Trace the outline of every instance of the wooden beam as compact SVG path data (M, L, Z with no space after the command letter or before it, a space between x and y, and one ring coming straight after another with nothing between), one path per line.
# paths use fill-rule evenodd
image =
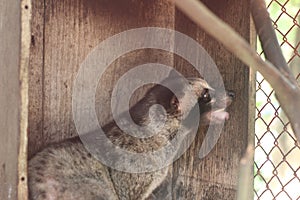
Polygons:
M18 149L19 139L20 97L19 72L21 37L21 15L20 17L21 12L20 1L16 1L0 0L0 76L0 108L1 112L0 117L0 183L0 199L17 199L18 165Z

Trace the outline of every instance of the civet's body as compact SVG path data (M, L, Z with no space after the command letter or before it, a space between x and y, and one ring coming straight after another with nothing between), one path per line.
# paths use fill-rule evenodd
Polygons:
M136 200L147 199L154 189L160 185L167 175L168 171L168 166L154 172L138 173L127 173L110 168L104 165L87 150L78 136L49 146L35 155L29 162L29 193L31 200L49 199L66 200L114 200L118 199L127 200ZM131 116L136 124L143 126L149 124L149 108L155 104L161 104L165 109L167 118L164 126L158 133L151 137L145 138L136 138L124 132L113 122L107 124L103 128L107 136L116 147L137 153L143 153L155 151L165 146L176 133L181 123L187 116L183 115L184 112L193 112L193 107L199 105L201 113L201 121L204 123L223 121L228 118L228 113L224 110L231 102L234 93L228 93L217 99L209 94L213 93L212 88L203 79L197 78L190 78L187 85L175 79L170 76L165 80L174 84L179 96L175 96L169 89L160 85L156 85L148 91L143 99L130 109ZM198 99L198 105L186 94L191 90ZM219 103L224 106L216 110L212 110L212 104ZM151 118L160 117L154 113ZM189 127L184 127L187 132L189 131Z

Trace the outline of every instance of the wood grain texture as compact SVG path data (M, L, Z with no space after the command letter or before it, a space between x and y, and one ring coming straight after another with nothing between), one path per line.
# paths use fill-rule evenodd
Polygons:
M32 1L32 9L31 32L31 38L29 68L29 93L28 91L29 99L29 121L28 142L29 146L28 151L28 155L32 155L34 151L35 152L42 146L45 144L43 138L43 107L44 93L43 89L44 71L44 1Z
M1 112L0 119L0 193L0 199L17 199L18 162L18 155L19 131L20 101L19 69L20 55L20 42L21 35L20 31L21 25L20 9L21 9L19 1L12 1L0 0L0 76L0 108Z
M202 128L196 137L195 141L187 152L174 164L173 177L173 199L212 199L216 200L227 199L235 199L239 161L247 145L248 137L248 104L249 70L236 58L231 54L222 46L194 24L179 11L176 10L175 28L180 31L194 38L203 46L213 59L218 67L224 81L225 88L234 90L237 97L229 109L232 118L225 124L218 142L212 151L204 158L200 160L198 155L206 130ZM229 24L237 31L249 41L250 34L249 30L250 26L249 2L236 0L224 1L203 1L212 11ZM214 87L218 87L214 82L210 82ZM209 74L206 74L210 80Z
M27 170L28 140L28 108L29 98L28 94L29 84L29 65L30 43L31 33L30 29L31 9L31 0L23 0L20 5L21 7L21 45L20 64L19 68L20 98L20 102L19 107L20 111L19 122L19 126L18 161L18 200L27 200L28 198Z
M29 146L29 157L44 146L52 142L61 140L76 135L75 127L73 122L71 106L71 99L73 84L80 65L87 55L103 40L113 35L129 29L147 26L172 27L174 8L168 2L155 0L145 2L137 1L125 1L91 0L87 1L79 0L57 1L46 1L45 2L37 1L33 1L32 42L31 46L30 91L30 114L29 127L30 131ZM100 114L99 119L105 119L103 123L107 122L111 117L109 106L102 106L109 102L110 94L115 83L121 75L136 65L150 61L154 61L159 59L166 64L172 64L172 59L169 55L161 56L161 53L154 53L150 56L149 51L145 50L144 52L133 53L126 58L126 64L124 64L121 58L112 64L99 84L96 102L99 102L104 109Z

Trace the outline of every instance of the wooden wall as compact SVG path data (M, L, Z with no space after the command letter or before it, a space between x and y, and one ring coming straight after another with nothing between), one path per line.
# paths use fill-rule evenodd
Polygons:
M1 0L0 3L0 75L0 108L1 112L0 117L0 183L0 199L16 199L17 192L17 169L18 145L19 139L18 135L19 131L19 112L20 94L19 77L20 33L21 22L20 19L20 3L17 1L7 1Z
M155 26L173 28L174 24L174 8L171 4L161 0L141 1L122 0L118 1L100 0L81 0L47 1L33 1L32 41L30 63L31 61L30 76L30 115L29 126L30 130L29 145L29 156L48 143L76 135L71 110L71 99L73 82L80 65L91 50L97 46L102 41L110 36L129 29L147 26ZM107 122L111 119L109 101L111 92L115 83L121 75L125 73L128 69L140 64L158 60L167 65L172 65L172 57L169 55L147 50L143 51L137 51L117 60L109 67L108 71L100 82L97 94L97 100L105 110L99 117L104 119L103 123Z
M133 28L151 26L173 28L194 38L205 48L217 64L224 79L225 87L235 91L237 97L233 105L230 109L231 119L226 125L217 145L209 155L202 160L198 159L199 149L205 133L201 130L189 150L174 164L168 181L154 192L157 197L168 199L234 199L236 191L238 164L247 144L248 137L249 89L254 85L249 80L249 70L238 60L213 39L194 24L172 5L164 0L66 0L62 1L56 0L32 0L33 11L29 81L29 138L28 152L29 157L49 143L76 135L75 128L72 117L71 102L73 83L80 65L90 51L106 38L120 32ZM175 67L185 75L191 75L195 72L189 67L183 67L178 59L165 52L146 49L133 52L116 60L108 69L104 78L100 80L97 91L97 104L106 109L97 115L104 124L111 119L109 101L112 89L117 80L127 71L137 65L150 62L157 62ZM205 0L205 4L233 27L249 41L250 35L250 24L249 1L232 0L228 1L210 0ZM137 93L136 100L143 94L143 90ZM171 195L165 192L171 192Z
M229 109L230 116L230 120L226 122L220 138L212 151L203 159L199 161L199 151L207 129L201 129L196 137L195 141L187 152L174 164L173 175L173 185L177 185L173 189L173 199L200 199L207 200L236 199L236 190L239 161L245 150L248 140L248 117L253 115L254 106L250 112L247 104L255 99L250 99L249 95L250 89L254 87L254 76L250 77L249 70L245 65L230 53L219 43L199 28L182 13L176 10L175 21L175 29L190 36L198 41L212 57L218 67L223 78L226 89L234 90L237 97ZM205 5L215 13L219 17L234 28L240 34L249 41L250 39L250 24L249 1L233 0L228 1L208 0L204 0ZM210 82L213 87L219 87L214 82ZM175 61L176 66L181 64Z
M12 1L0 0L0 95L0 138L0 199L14 199L21 198L26 200L27 196L27 139L28 117L28 73L30 36L30 27L31 5L30 0L16 1Z

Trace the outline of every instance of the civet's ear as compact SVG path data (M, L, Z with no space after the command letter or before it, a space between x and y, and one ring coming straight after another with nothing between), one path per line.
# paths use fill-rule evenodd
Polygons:
M188 78L190 84L194 86L192 87L198 87L196 86L203 88L209 89L211 91L215 91L215 89L211 87L208 83L208 82L201 78L195 78L191 77L193 78Z

